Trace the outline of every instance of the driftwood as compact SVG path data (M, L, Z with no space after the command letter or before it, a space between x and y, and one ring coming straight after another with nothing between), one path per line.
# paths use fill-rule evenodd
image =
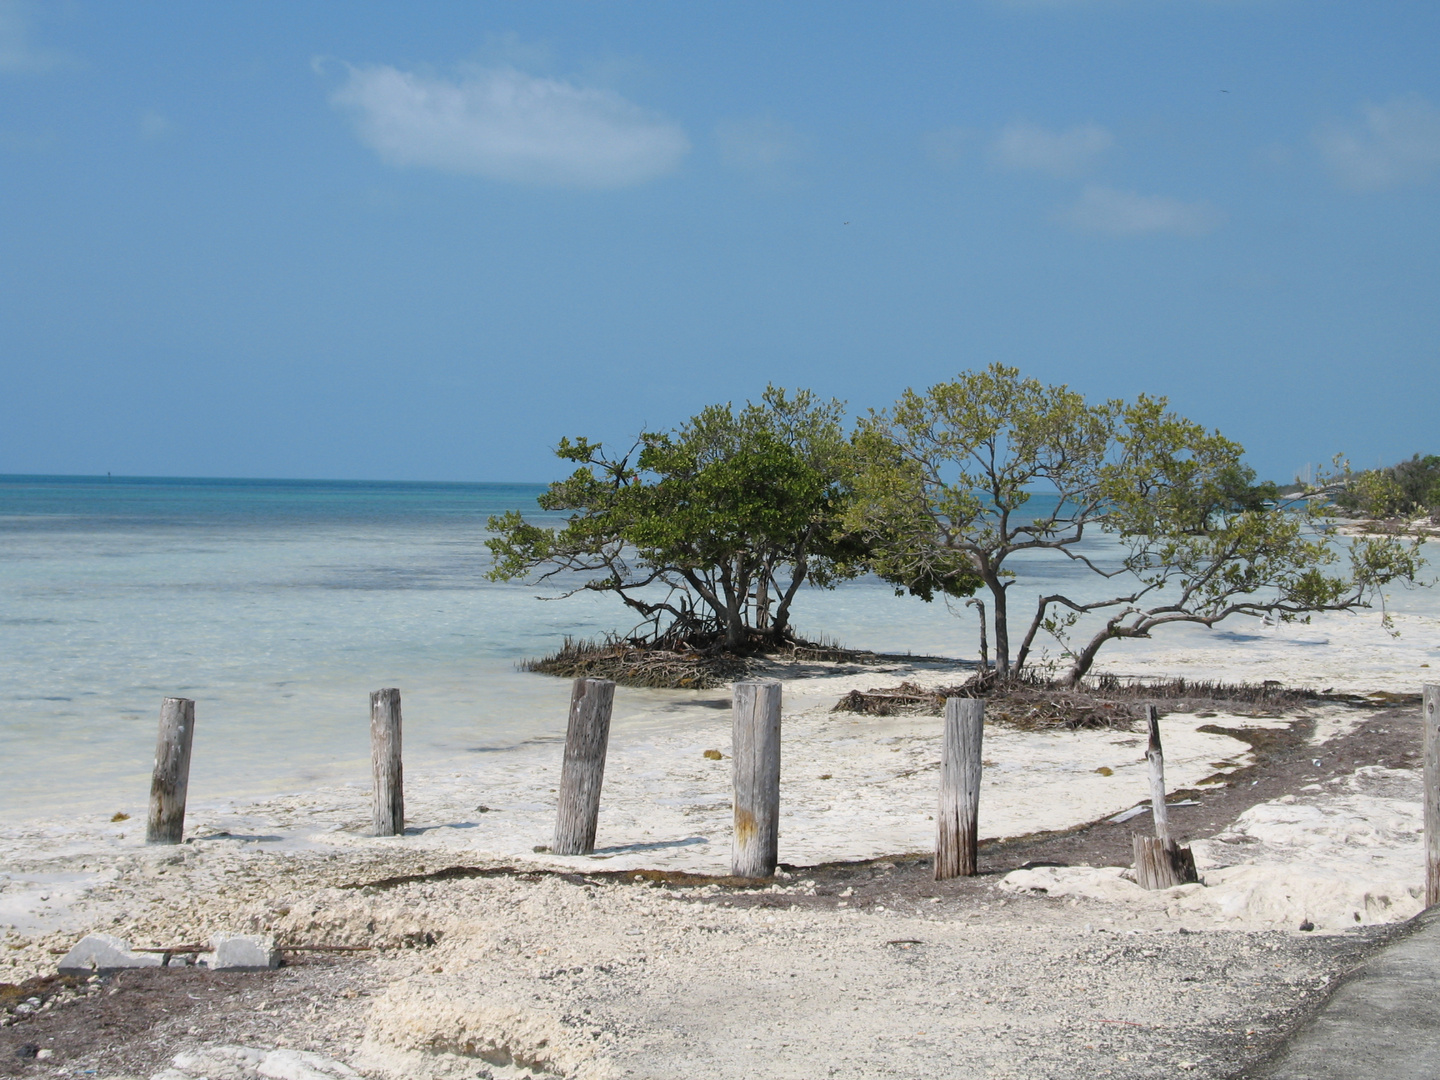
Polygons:
M1163 754L1160 735L1158 713L1154 705L1146 706L1148 733L1147 759L1151 791L1152 811L1156 834L1154 838L1136 836L1132 837L1137 882L1147 890L1163 889L1198 881L1198 875L1190 846L1180 847L1170 835L1166 802Z

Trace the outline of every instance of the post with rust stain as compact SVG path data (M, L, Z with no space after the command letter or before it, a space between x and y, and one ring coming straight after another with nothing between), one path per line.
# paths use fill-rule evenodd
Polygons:
M1137 882L1144 888L1152 890L1169 888L1198 880L1191 848L1178 846L1170 835L1164 774L1164 763L1157 708L1152 705L1146 707L1149 737L1146 755L1148 764L1155 837L1132 836Z
M569 855L591 854L594 850L615 683L607 679L579 678L574 680L560 781L557 820L552 847L554 854Z
M385 688L370 693L371 721L372 770L374 789L372 810L373 832L375 836L404 835L404 809L402 755L402 719L400 690L393 688Z
M194 727L194 700L166 696L162 702L156 753L154 762L146 841L152 844L178 844L182 842Z
M1426 862L1426 906L1440 904L1440 684L1426 684L1423 689L1423 719L1425 732L1423 774L1424 792L1424 823Z
M943 737L934 875L935 880L946 880L961 876L974 876L977 872L978 846L978 812L981 777L984 700L980 698L952 698L946 698Z
M734 832L732 848L732 874L739 877L760 878L773 876L778 864L778 835L781 732L781 685L777 679L763 679L735 683L733 690L733 731L732 754L734 806Z

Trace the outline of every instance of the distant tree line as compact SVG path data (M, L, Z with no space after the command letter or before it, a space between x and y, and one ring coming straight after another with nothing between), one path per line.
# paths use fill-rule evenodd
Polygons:
M1216 624L1237 614L1303 620L1314 613L1367 607L1390 583L1414 582L1422 564L1418 543L1391 536L1340 539L1331 527L1332 504L1312 487L1287 493L1257 479L1238 444L1173 412L1161 397L1090 402L1066 386L1046 385L999 364L903 396L893 407L868 412L847 430L842 402L770 387L757 403L713 405L672 430L644 431L619 455L585 438L562 439L555 452L577 468L540 497L541 508L569 513L562 527L537 526L517 511L490 519L491 579L546 583L565 595L592 591L617 596L636 618L627 636L633 644L694 651L764 652L794 645L792 608L803 586L826 587L869 573L924 601L986 595L980 608L982 652L992 641L995 672L1011 677L1034 663L1045 641L1057 645L1072 682L1086 673L1107 641L1146 637L1169 623ZM1011 611L1010 593L1039 556L1064 561L1104 588L1041 595L1033 610ZM1108 557L1086 542L1098 535L1114 539Z
M1346 463L1341 462L1338 476L1332 481L1333 499L1340 508L1348 513L1373 519L1386 519L1404 516L1427 515L1440 523L1440 455L1433 454L1422 457L1418 454L1387 468L1352 472Z

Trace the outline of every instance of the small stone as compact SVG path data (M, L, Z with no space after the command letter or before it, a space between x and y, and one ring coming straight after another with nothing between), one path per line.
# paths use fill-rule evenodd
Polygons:
M36 1051L35 1056L35 1060L47 1060L53 1057L54 1053L53 1049L47 1048L41 1048Z

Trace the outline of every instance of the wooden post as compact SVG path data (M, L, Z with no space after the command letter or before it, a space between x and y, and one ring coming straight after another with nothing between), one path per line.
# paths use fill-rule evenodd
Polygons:
M573 686L559 791L557 819L551 851L561 855L591 854L594 850L615 683L607 679L576 678Z
M1187 846L1181 849L1170 836L1166 803L1163 750L1161 743L1157 709L1152 705L1146 707L1149 735L1146 757L1148 762L1153 816L1156 834L1155 838L1132 836L1137 882L1145 889L1164 889L1198 880L1192 850Z
M147 843L178 844L182 842L194 727L194 700L166 696L162 702L147 825Z
M979 799L982 770L982 749L984 700L980 698L952 698L946 698L943 737L934 875L935 880L945 880L960 876L973 876L977 873Z
M781 685L777 679L763 679L735 683L733 693L733 737L732 748L734 812L734 831L732 849L732 875L740 877L760 878L773 876L778 862L778 824L779 810Z
M1426 861L1426 906L1440 904L1440 684L1426 684L1423 689L1423 717L1425 732L1423 773L1424 795L1424 822Z
M370 693L371 721L372 769L374 792L372 811L374 836L404 835L404 814L402 748L402 720L400 691L395 688L386 688Z

